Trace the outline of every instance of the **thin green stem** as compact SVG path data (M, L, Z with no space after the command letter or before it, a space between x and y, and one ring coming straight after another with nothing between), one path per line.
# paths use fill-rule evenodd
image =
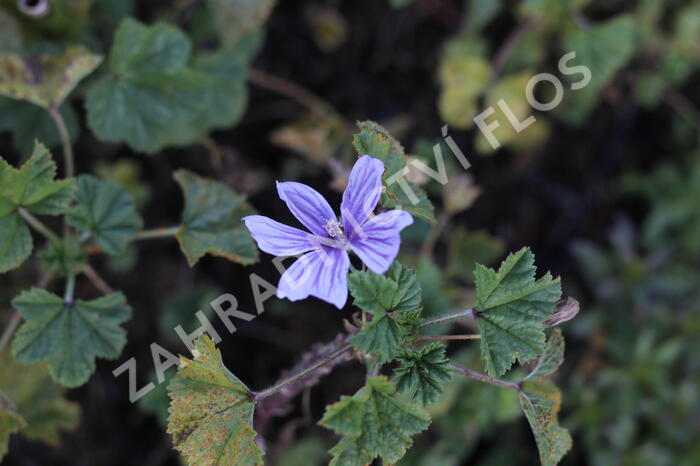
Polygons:
M463 367L452 363L452 369L457 372L469 378L490 384L519 391L522 389L519 383L506 381L504 380L495 378Z
M140 232L136 235L136 239L139 240L154 239L168 237L176 235L180 231L181 227L180 225L172 227L158 228L149 230L145 230Z
M419 327L425 327L453 320L464 318L472 318L472 319L476 317L476 311L470 308L465 310L459 311L455 313L449 314L442 316L423 322Z
M65 176L67 178L72 178L75 172L74 163L74 157L69 133L64 120L56 106L51 106L47 109L58 130L63 146L63 152Z
M18 313L16 311L5 328L0 339L0 355L10 341L14 333L20 325L21 321L21 315Z
M75 282L76 278L75 273L69 273L67 277L65 290L64 297L64 302L67 304L72 304L74 298Z
M331 353L327 356L319 361L296 374L276 384L269 388L257 393L253 393L253 397L256 402L265 398L277 392L287 386L305 377L316 370L335 359L352 350L352 345L348 344Z
M60 238L37 218L25 209L20 207L16 210L22 218L35 230L42 235L47 239L52 242L60 242Z
M419 341L440 341L463 340L475 340L481 338L481 334L469 334L465 335L439 335L433 336L429 335L421 336L416 339Z

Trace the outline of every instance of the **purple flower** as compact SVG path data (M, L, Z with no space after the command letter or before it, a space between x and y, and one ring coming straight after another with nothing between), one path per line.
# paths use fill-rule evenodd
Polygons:
M350 262L348 251L352 251L375 273L382 274L388 270L397 255L400 244L400 231L413 222L411 215L403 210L392 210L376 215L372 215L381 195L384 164L379 160L364 154L355 164L350 174L348 186L343 195L340 220L328 203L317 191L306 185L294 182L277 183L278 193L294 215L311 233L282 224L267 217L256 215L245 217L244 222L261 250L277 256L294 256L302 254L283 274L278 286L277 296L295 301L314 296L341 308L346 304L348 292L347 278Z

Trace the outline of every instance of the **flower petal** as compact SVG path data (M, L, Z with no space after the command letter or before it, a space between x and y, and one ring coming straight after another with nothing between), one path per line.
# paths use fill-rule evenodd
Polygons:
M345 250L324 246L302 256L283 273L278 286L277 294L278 298L286 298L292 301L304 299L311 295L336 306L341 310L346 303L348 293L347 276L350 263L348 254Z
M413 223L413 218L407 211L393 210L377 215L366 222L354 237L350 238L350 244L352 249L369 269L378 274L382 274L388 270L398 253L401 240L400 235L401 230Z
M278 182L277 185L279 195L282 200L286 202L287 206L296 218L313 233L321 237L328 238L329 236L324 227L328 221L336 219L335 213L322 195L312 188L306 185L295 182Z
M367 219L378 203L382 190L382 175L384 171L384 164L379 160L368 155L364 155L357 160L350 173L348 186L343 195L341 210L346 236L353 236L360 227Z
M315 248L318 241L312 234L293 227L288 226L264 216L256 215L251 215L243 218L245 225L251 233L252 237L257 243L259 248L264 252L278 256L292 256L304 253Z

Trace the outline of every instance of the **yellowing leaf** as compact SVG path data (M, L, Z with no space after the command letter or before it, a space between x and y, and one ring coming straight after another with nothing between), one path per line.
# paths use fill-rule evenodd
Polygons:
M5 456L8 450L9 436L17 432L26 425L26 422L18 412L15 407L11 399L0 390L0 461Z
M523 383L522 389L519 394L520 403L533 431L539 449L542 466L555 466L571 448L572 440L569 432L558 424L558 414L561 403L561 392L552 382L545 380L529 381Z
M199 466L224 466L263 465L263 453L255 442L256 434L252 427L252 420L255 404L252 400L250 390L238 379L226 369L222 362L220 353L211 339L206 335L196 340L195 359L189 360L181 357L182 365L168 386L168 390L171 398L170 415L168 422L168 433L172 434L174 447L186 458L189 464Z
M275 0L208 0L208 4L212 14L214 24L218 31L224 46L229 47L234 46L241 38L254 32L264 24L270 14L275 4Z
M42 364L24 364L12 359L8 351L0 359L0 388L13 400L17 410L26 422L21 431L22 435L54 445L58 445L61 431L69 431L75 429L78 425L80 417L80 410L79 405L65 399L65 390L51 380L47 366Z
M102 56L91 54L85 47L76 46L67 48L63 54L54 56L44 54L27 58L12 54L0 54L0 93L16 99L28 101L45 108L58 107L84 77L90 74L102 62Z

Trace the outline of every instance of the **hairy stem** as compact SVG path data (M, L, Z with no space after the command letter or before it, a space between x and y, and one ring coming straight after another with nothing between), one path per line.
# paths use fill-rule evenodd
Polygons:
M491 377L485 374L479 373L455 364L452 364L452 369L457 372L469 378L490 384L519 391L521 390L520 384L515 382L511 382Z
M60 238L37 218L25 209L23 207L19 207L17 211L22 218L36 231L44 236L48 240L55 243L60 242Z
M425 327L449 321L464 318L472 318L472 319L476 317L476 311L472 308L460 311L442 316L423 322L419 327Z
M530 29L534 22L533 18L524 18L518 26L514 29L501 46L493 60L491 65L491 81L495 82L500 75L505 64L515 48L523 37Z
M352 350L352 345L347 344L327 356L319 361L298 373L288 378L283 380L267 389L253 394L256 402L257 402L277 392L287 386L303 378L321 367L346 353Z
M97 272L91 265L87 264L83 267L82 271L92 284L102 293L106 295L112 294L114 291L110 286Z
M181 227L180 225L172 227L158 228L149 230L145 230L140 232L136 235L136 240L141 240L161 238L173 236L177 234L180 231Z
M69 133L64 120L56 106L51 106L47 109L56 126L62 142L64 163L64 172L65 178L72 178L75 172L74 163L74 157Z
M280 77L275 76L263 71L256 69L251 69L248 78L250 82L258 86L288 97L293 100L306 107L313 112L318 113L335 113L333 107L324 100L306 89L292 82Z
M73 304L74 297L75 283L76 278L75 273L69 273L67 277L66 282L64 297L64 302L68 305Z
M418 337L417 340L420 341L440 341L463 340L473 340L482 338L480 334L469 334L465 335L441 335L433 336L427 335Z

